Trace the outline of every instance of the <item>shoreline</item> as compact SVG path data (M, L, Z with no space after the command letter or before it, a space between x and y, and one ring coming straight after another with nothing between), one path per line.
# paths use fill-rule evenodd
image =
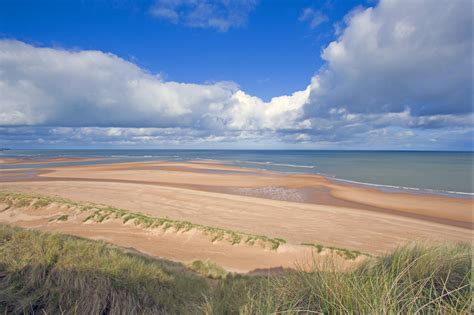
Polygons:
M434 222L444 222L436 219L447 219L449 225L463 220L453 220L445 216L430 215L413 213L402 203L398 206L393 204L393 200L389 204L372 201L383 197L387 199L407 199L414 203L426 203L432 200L441 204L452 205L458 208L463 204L472 206L471 198L454 198L447 196L420 194L409 192L392 191L388 192L375 188L338 181L321 175L311 174L291 174L257 169L237 167L231 164L223 164L217 161L203 162L146 161L102 164L74 165L69 166L7 170L0 171L0 182L23 182L84 181L128 183L164 186L235 195L302 203L319 204L384 212L399 215L410 215L415 218L427 219L434 218ZM460 226L472 228L473 217L464 216L464 221L469 223ZM170 174L180 175L181 179L174 179ZM365 195L370 196L369 201L357 195ZM149 173L157 174L158 177L150 178ZM133 176L123 176L126 172ZM204 180L194 180L198 177ZM211 182L217 178L217 183ZM248 184L254 181L258 184ZM210 179L211 183L205 183Z
M296 261L311 256L311 249L301 248L302 244L319 244L327 247L345 248L374 255L382 254L410 241L429 240L469 241L472 235L472 201L466 199L398 193L388 193L373 189L338 183L322 176L310 174L286 174L240 167L216 162L194 162L150 162L117 163L54 167L41 167L0 171L1 191L40 195L114 207L157 218L162 218L225 230L236 231L246 235L262 235L286 240L287 244L275 251L241 245L223 244L209 241L209 237L196 233L171 234L150 232L134 226L108 219L102 224L84 222L81 215L68 212L62 207L11 209L0 213L0 221L20 226L72 234L95 239L103 239L160 257L178 261L188 261L194 258L210 259L231 270L251 270L260 268L289 267ZM78 219L65 221L49 221L57 215L78 215Z
M56 157L44 158L26 157L22 158L4 157L0 157L0 166L3 168L7 167L10 165L18 166L16 165L45 164L55 163L82 162L86 162L98 160L98 158L94 158L72 157Z
M471 200L474 200L474 192L449 191L425 188L391 185L357 181L355 180L341 178L318 172L292 172L271 170L267 169L250 167L239 165L238 162L245 164L275 165L290 166L289 164L275 164L264 162L258 162L231 160L203 159L176 160L154 159L149 159L153 156L135 157L129 156L125 159L132 159L124 161L120 158L114 157L60 157L42 158L37 160L33 158L21 159L23 158L0 158L0 174L10 171L19 171L22 169L27 169L31 164L31 168L48 168L78 166L93 165L123 164L138 163L179 163L212 164L229 166L243 170L250 170L253 172L265 172L283 175L310 175L319 176L334 182L350 186L374 189L384 193L403 193L415 195L438 196ZM314 166L291 165L293 167L304 169L314 169ZM61 165L48 165L58 163ZM94 161L98 163L89 163Z
M344 183L355 186L374 188L382 192L392 193L404 193L416 195L426 195L441 196L453 198L457 198L473 200L474 198L474 193L453 191L447 191L432 189L412 187L405 187L388 185L371 183L362 182L334 177L327 175L321 174L317 174L331 180Z
M345 191L362 193L369 192L373 195L383 195L398 198L416 200L420 198L426 200L432 199L440 201L451 200L461 202L465 201L470 202L473 198L464 198L435 194L424 194L411 191L386 191L372 185L361 185L313 173L288 173L243 167L215 160L209 161L200 160L187 162L183 161L173 161L161 160L154 161L118 162L45 167L41 166L31 168L7 169L0 169L0 182L14 182L55 181L59 180L76 181L90 181L115 182L158 185L245 196L253 196L261 198L295 202L332 205L377 211L398 215L408 215L414 218L428 219L434 222L450 224L472 229L473 221L471 217L468 223L460 223L459 221L446 218L439 218L403 211L392 206L388 207L360 198L354 198L354 193L342 193L333 191ZM68 176L53 174L64 171L76 169L92 170L104 168L114 170L141 170L165 172L180 172L215 175L250 175L259 177L272 176L276 178L297 179L314 179L317 183L316 188L311 185L298 184L294 187L286 185L284 179L281 184L283 188L277 185L263 186L275 190L282 188L283 194L294 188L293 194L299 194L298 198L280 198L264 192L258 192L258 188L252 187L247 187L245 181L240 180L241 184L235 187L223 185L206 185L201 182L175 182L152 180L141 178L84 176L77 176L74 171ZM89 162L88 158L83 162Z

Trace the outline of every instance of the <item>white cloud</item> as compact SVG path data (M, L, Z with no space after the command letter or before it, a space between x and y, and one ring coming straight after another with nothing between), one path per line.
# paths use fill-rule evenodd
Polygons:
M167 82L114 55L95 51L69 51L57 49L35 47L21 42L0 40L0 103L1 107L0 124L4 126L25 125L93 127L175 127L208 130L248 130L299 128L298 120L303 114L302 108L309 95L309 86L305 91L297 92L290 96L277 97L266 103L259 98L247 95L231 82L220 82L212 84L198 84Z
M321 113L333 107L345 107L348 111L360 113L389 112L400 112L409 107L413 115L459 114L472 112L472 0L416 0L383 0L375 7L357 11L347 16L347 25L337 40L329 44L322 52L322 58L326 61L326 65L313 80L311 94L311 110Z
M251 96L241 91L236 92L232 97L233 102L233 106L229 108L226 114L229 129L246 130L260 130L264 129L268 130L291 129L309 129L309 121L300 119L304 115L303 108L308 99L309 93L309 87L305 90L296 92L289 96L273 97L270 102L266 103L257 97Z
M310 7L306 7L308 8L304 8L299 18L299 21L308 23L311 29L315 29L316 28L320 25L328 21L330 19L320 11L314 9Z
M382 0L377 6L352 12L346 19L347 25L338 38L321 52L326 63L314 77L307 88L289 95L277 96L266 102L241 90L235 83L227 82L204 84L169 82L117 56L99 51L74 51L37 47L17 41L0 40L0 127L0 146L23 143L30 144L41 138L44 144L95 143L99 145L169 145L211 143L297 143L322 147L385 147L390 144L401 147L408 143L420 148L449 147L468 148L472 146L474 115L472 109L472 38L470 2L466 0L448 1L434 1Z
M166 82L131 63L116 56L98 51L69 51L56 49L35 47L16 41L0 41L0 96L1 106L0 125L38 125L61 126L133 126L156 127L179 126L196 126L203 116L218 113L215 104L226 106L237 88L234 84L224 82L206 85L188 84L173 82Z
M176 24L182 24L189 27L204 28L212 28L225 33L228 29L242 27L247 21L248 16L255 7L257 0L157 0L150 10L150 13L157 18Z

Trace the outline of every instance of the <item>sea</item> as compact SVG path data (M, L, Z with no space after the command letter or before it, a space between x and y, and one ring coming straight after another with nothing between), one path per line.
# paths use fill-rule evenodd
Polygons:
M17 165L2 164L0 168L24 168L40 166L47 167L73 165L83 165L119 162L165 160L170 161L182 161L201 160L222 161L236 166L254 168L285 173L305 173L322 175L337 181L358 185L374 187L387 191L409 191L414 193L447 195L465 198L474 198L473 180L474 172L474 152L406 151L337 151L315 150L2 150L0 154L0 158L7 157L28 159L32 163ZM33 159L45 159L55 157L77 157L98 158L94 161L62 162L43 164L35 164Z

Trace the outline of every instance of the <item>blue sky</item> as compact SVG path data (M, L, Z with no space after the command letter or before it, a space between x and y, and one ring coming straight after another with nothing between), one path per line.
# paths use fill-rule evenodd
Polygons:
M472 4L469 0L447 1L420 0L352 1L319 0L307 1L224 0L74 1L37 1L5 0L0 2L0 139L0 146L23 147L103 147L252 148L472 150Z
M219 81L234 81L247 92L267 100L276 95L289 94L306 86L317 69L323 64L319 55L322 48L335 38L334 25L356 6L366 5L367 1L307 1L275 0L259 1L249 13L247 21L243 26L223 31L206 28L194 28L167 22L153 16L150 11L155 1L82 1L70 1L46 0L41 2L30 0L8 0L0 2L0 28L2 37L15 39L41 46L51 46L69 49L98 50L113 53L153 72L162 74L167 80L200 83ZM326 16L328 20L312 29L308 22L302 22L298 20L305 8L314 8Z

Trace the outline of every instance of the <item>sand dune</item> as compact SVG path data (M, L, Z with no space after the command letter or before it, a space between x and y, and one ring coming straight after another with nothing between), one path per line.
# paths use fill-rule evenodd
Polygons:
M1 190L36 193L66 197L73 200L94 202L132 210L159 217L164 217L248 233L284 238L289 243L276 252L251 247L212 243L197 236L183 235L150 234L132 227L110 222L91 229L82 225L70 223L54 224L37 217L37 222L25 220L20 216L0 217L2 221L49 230L56 230L92 238L101 238L157 256L182 261L197 259L211 259L232 270L247 271L258 268L267 268L292 265L295 261L308 259L308 252L297 248L302 243L322 244L379 254L412 240L439 240L470 241L472 236L472 200L433 196L390 193L335 183L319 176L309 175L286 175L211 163L186 163L152 162L49 168L33 178L21 179L14 181L3 180ZM297 202L278 200L278 196L296 194L301 197Z

